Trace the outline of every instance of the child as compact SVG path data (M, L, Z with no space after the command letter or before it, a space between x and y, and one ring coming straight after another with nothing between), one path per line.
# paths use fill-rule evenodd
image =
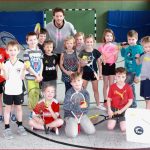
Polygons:
M6 82L4 86L5 91L4 89L3 101L5 105L4 114L5 129L3 133L4 137L7 139L12 139L13 137L13 135L10 128L9 121L11 109L12 105L14 104L16 108L17 117L18 131L17 129L18 134L23 135L27 135L27 134L23 126L22 125L22 106L21 106L24 101L23 92L23 80L26 67L25 66L22 61L17 58L18 53L19 55L20 50L19 45L17 41L10 41L7 45L7 51L10 57L10 59L3 64L1 64L1 67L2 73L5 78Z
M35 129L45 130L46 134L48 134L49 130L55 130L56 134L58 134L58 127L62 126L63 125L63 121L60 117L59 112L59 104L57 100L55 98L54 100L55 92L55 87L47 83L42 86L42 89L44 97L43 99L39 101L33 110L33 114L32 119L29 120L29 124L32 130Z
M54 85L56 89L57 72L58 67L57 60L57 55L55 54L53 54L54 44L53 46L53 41L49 40L47 41L45 41L44 44L44 49L45 53L44 51L43 62L43 70L42 77L43 75L42 85L43 85L48 82L52 85Z
M118 56L118 46L114 43L113 43L115 39L114 32L110 29L105 29L103 33L103 36L102 40L103 44L101 45L100 46L98 49L101 53L102 55L102 67L103 83L103 93L104 99L104 103L105 105L107 101L106 99L108 90L109 90L110 85L114 83L115 71L116 64L115 64L117 60Z
M109 130L113 130L116 125L117 120L117 118L120 124L120 128L122 132L124 132L126 131L125 116L125 111L131 106L133 99L133 94L131 86L126 83L125 84L126 76L126 70L122 67L118 67L116 70L116 76L115 74L116 83L112 84L110 87L107 100L108 110L108 114L110 118L110 120L108 120L108 122L107 126ZM114 119L113 117L114 115Z
M144 97L144 98L146 101L146 109L150 109L150 90L149 92L150 88L150 36L145 36L147 37L143 37L141 41L144 51L143 56L142 54L141 58L139 54L136 55L137 59L136 60L138 64L142 64L141 75L141 79L140 92L140 96Z
M65 96L64 103L64 115L66 124L65 128L65 132L68 137L73 138L77 136L79 132L81 125L81 129L87 134L94 134L95 132L95 128L91 121L90 120L87 115L89 107L89 103L90 99L88 91L82 88L83 81L82 79L82 75L76 72L74 73L72 73L70 79L71 77L71 82L72 88L70 88L67 92ZM80 124L79 126L77 119L75 117L81 117Z
M28 96L29 100L28 99L29 107L32 110L35 106L39 99L39 94L33 90L35 87L35 89L39 88L39 82L42 81L42 75L43 65L42 60L43 56L41 50L37 47L38 41L37 36L35 32L29 32L26 37L26 41L28 45L28 49L24 51L24 59L25 63L29 63L31 68L33 69L34 74L31 74L29 71L27 75L26 73L27 84L28 92L29 92ZM32 92L31 90L32 89Z
M103 110L107 110L100 104L100 101L98 89L98 84L99 76L101 79L101 68L100 57L101 55L99 51L93 48L95 41L94 37L91 35L90 35L85 38L85 50L82 50L80 54L79 55L80 60L80 64L83 70L83 76L82 74L83 82L83 87L86 88L89 80L90 82L91 80L92 84L94 95L96 102L97 106L96 107ZM98 70L99 68L99 75L97 74ZM98 67L97 69L97 65L98 63Z
M2 120L4 119L2 113L3 115L3 107L2 104L3 106L2 102L2 98L3 88L5 80L0 74L0 122L4 121ZM9 56L4 48L0 48L0 64L7 60L9 57Z
M137 83L139 82L139 77L141 70L141 65L137 65L136 62L136 57L135 59L136 54L140 54L143 53L143 50L141 45L138 45L136 44L138 39L138 33L134 30L130 30L127 35L127 38L129 46L125 47L124 46L121 50L121 54L123 58L124 56L125 60L125 67L127 71L127 76L126 83L130 84L132 87L134 96L133 103L131 106L132 108L136 108L137 107L136 100L135 87L134 82Z
M77 58L80 53L84 48L84 37L85 39L84 34L83 32L77 32L75 35L75 40L76 48Z
M41 27L40 32L38 35L38 46L41 51L42 49L43 54L45 52L43 46L44 48L44 43L46 39L47 35L47 30L43 28L42 29Z
M74 50L75 40L72 36L70 36L66 38L64 42L65 50L66 51L61 54L60 63L60 67L62 71L62 80L65 84L66 91L72 87L70 83L70 75L74 72L78 70L78 61L76 53Z

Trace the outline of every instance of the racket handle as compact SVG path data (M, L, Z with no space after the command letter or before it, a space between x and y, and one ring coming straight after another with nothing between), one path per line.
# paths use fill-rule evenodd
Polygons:
M78 123L78 134L80 134L80 123Z

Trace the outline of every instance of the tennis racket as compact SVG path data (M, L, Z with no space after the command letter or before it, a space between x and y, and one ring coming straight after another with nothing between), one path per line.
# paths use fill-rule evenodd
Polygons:
M1 46L5 48L8 43L9 42L13 40L19 41L16 39L16 37L15 36L8 32L4 31L0 32L0 46ZM20 43L20 48L23 50L27 49L22 45ZM20 42L18 42L18 43L19 43Z

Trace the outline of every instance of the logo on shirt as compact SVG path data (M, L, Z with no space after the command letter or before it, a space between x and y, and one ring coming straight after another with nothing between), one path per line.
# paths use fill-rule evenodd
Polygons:
M125 89L122 93L116 90L115 89L115 94L119 95L121 98L122 101L124 99L124 95L126 92L126 91Z

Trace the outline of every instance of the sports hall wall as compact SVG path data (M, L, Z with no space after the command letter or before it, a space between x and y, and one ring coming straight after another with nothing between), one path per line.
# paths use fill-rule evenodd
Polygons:
M99 41L103 31L106 26L107 20L107 14L109 10L150 10L150 2L149 2L145 0L132 0L134 1L129 0L125 1L119 0L91 0L93 1L87 0L65 0L67 1L58 0L52 1L54 0L4 0L0 0L0 11L20 11L43 10L47 8L53 8L57 7L68 8L94 8L96 9L97 17L97 41ZM85 26L87 29L88 31L89 26L87 23ZM78 18L73 18L76 20L78 20Z

